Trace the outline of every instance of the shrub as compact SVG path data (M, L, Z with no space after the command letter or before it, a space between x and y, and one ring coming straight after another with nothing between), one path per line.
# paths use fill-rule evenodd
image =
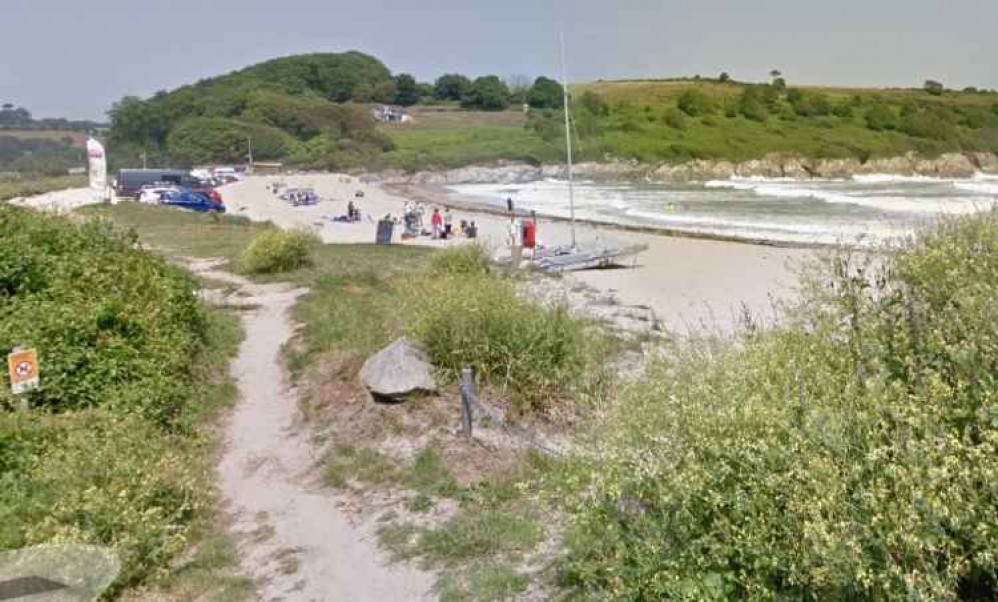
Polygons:
M832 107L827 95L817 92L805 92L798 89L791 89L788 93L788 100L796 113L803 117L812 117L828 115L832 112Z
M668 108L663 116L663 121L670 127L678 130L682 130L686 128L688 124L688 119L683 112L675 108Z
M206 445L197 428L199 420L229 399L224 381L225 365L239 335L235 319L225 320L201 309L194 294L194 281L161 259L137 249L134 237L120 234L101 222L82 223L7 207L0 207L0 356L16 345L29 345L39 350L41 388L26 396L34 410L26 413L10 411L9 383L0 380L0 551L53 543L93 544L111 548L121 560L121 571L111 593L168 571L169 561L189 546L193 522L211 502L210 488L203 483L210 468L204 464Z
M598 95L591 91L586 91L581 96L579 101L581 106L583 107L594 116L604 117L609 115L610 111L609 105Z
M489 111L496 111L505 109L508 105L509 90L499 77L494 75L479 77L474 81L462 102L465 108Z
M44 385L27 397L32 406L61 411L105 405L142 414L163 424L172 424L190 395L188 384L194 358L202 347L206 320L194 294L195 282L164 261L134 248L135 238L116 233L104 222L78 224L0 205L0 355L5 355L18 344L38 348Z
M534 108L563 108L564 100L563 88L561 84L549 78L541 76L537 78L530 89L528 97L528 104Z
M750 120L762 122L766 121L768 117L768 112L767 107L761 92L757 86L750 86L745 89L739 99L738 110L743 116Z
M730 75L726 72L722 72L719 76L718 80L722 83L727 83L731 81Z
M692 117L697 117L712 112L714 108L713 104L707 96L701 91L697 89L688 89L680 97L678 103L679 110Z
M316 235L303 230L284 230L274 229L262 233L252 240L241 255L241 268L249 273L264 274L290 271L312 265L314 261L314 247L320 242Z
M867 126L870 130L878 131L896 130L898 126L898 117L892 108L883 104L877 104L868 110L865 117Z
M453 247L433 253L429 259L429 267L430 273L438 276L459 275L485 275L490 273L492 268L492 261L487 251L483 246L476 244L471 244Z
M283 157L294 145L294 138L278 128L260 124L232 119L203 117L189 119L182 122L172 130L167 141L167 149L172 160L180 164L189 165L208 163L215 161L231 162L245 160L248 148L248 140L252 139L254 157L260 159L275 159Z
M998 216L991 213L947 222L897 254L884 256L882 269L838 258L810 279L804 299L780 328L765 332L750 330L739 344L724 350L699 346L680 353L640 387L601 428L594 452L578 460L568 479L574 491L571 548L563 579L595 599L801 599L805 600L890 599L993 599L998 593L998 561L992 547L998 536L998 511L993 484L998 475L998 423L994 420L998 388L998 333L993 326L998 316Z
M561 306L545 307L528 301L517 293L512 282L498 277L459 273L448 276L438 273L411 284L406 296L412 305L406 313L409 317L407 333L425 344L434 364L450 379L456 380L464 367L473 367L480 378L493 385L508 387L515 408L521 412L546 409L565 396L582 374L595 342L586 332L584 323L574 318L568 308Z
M928 111L922 111L903 117L898 128L910 136L943 141L955 138L957 133L954 127L936 113Z
M853 106L846 102L844 102L834 106L831 113L840 118L845 119L851 119L853 116Z

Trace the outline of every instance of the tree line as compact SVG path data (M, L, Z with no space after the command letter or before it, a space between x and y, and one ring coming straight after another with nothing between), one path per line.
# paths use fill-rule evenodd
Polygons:
M87 120L69 120L62 118L50 118L36 119L28 109L9 103L1 103L0 108L0 130L5 129L61 130L70 131L91 131L105 127L107 125Z
M454 73L440 75L433 84L419 82L410 74L403 73L395 76L389 84L383 84L379 90L361 89L355 100L381 102L403 106L410 106L418 104L455 103L469 110L498 111L517 105L528 105L533 108L560 108L563 104L563 86L551 78L540 76L532 82L519 76L503 79L496 75L485 75L472 79L465 75Z

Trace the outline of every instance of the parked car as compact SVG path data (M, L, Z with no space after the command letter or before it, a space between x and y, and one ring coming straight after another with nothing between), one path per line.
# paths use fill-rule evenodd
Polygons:
M161 199L164 194L172 192L177 192L180 190L175 186L156 184L143 186L138 195L138 202L146 204L159 204Z
M211 212L224 213L226 209L223 203L213 201L205 195L200 193L187 190L180 190L163 193L159 204L186 209L198 212Z
M204 180L200 180L195 184L190 187L192 191L206 195L208 198L217 203L223 203L222 197L219 192L215 190L214 185L209 182Z
M143 186L155 184L164 184L179 186L190 186L196 182L187 172L177 170L157 169L124 169L119 171L115 186L115 191L118 197L137 197Z

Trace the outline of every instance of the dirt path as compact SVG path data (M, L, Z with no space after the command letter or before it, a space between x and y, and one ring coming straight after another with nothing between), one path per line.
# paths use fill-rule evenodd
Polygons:
M259 599L336 602L415 600L430 598L433 576L405 566L388 566L376 547L372 524L351 524L337 506L337 497L316 485L313 473L316 460L306 427L300 424L294 389L288 386L279 358L281 346L294 335L288 311L305 291L284 285L256 285L226 273L210 271L210 263L192 266L204 276L237 284L244 295L232 301L258 307L244 313L245 339L231 369L242 396L226 427L226 448L219 467L221 489L235 520L234 528L243 541L241 548L244 571L259 582Z

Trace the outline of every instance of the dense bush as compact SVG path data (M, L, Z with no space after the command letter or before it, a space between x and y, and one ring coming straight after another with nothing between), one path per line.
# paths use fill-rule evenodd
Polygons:
M480 77L475 80L461 103L465 108L490 111L504 110L509 105L509 90L499 77L494 75Z
M188 165L208 163L214 161L239 162L245 161L248 153L251 139L254 159L275 159L283 157L294 145L294 139L289 135L280 129L258 123L222 118L191 118L182 122L172 130L167 141L167 148L172 161L177 164Z
M452 379L456 379L464 367L473 367L484 382L509 389L514 406L520 412L549 408L568 393L572 385L578 382L595 348L583 322L577 319L563 306L545 307L532 303L518 294L512 282L500 277L473 273L482 266L477 251L436 260L436 271L429 277L410 283L407 333L425 344L434 364Z
M942 141L955 138L957 133L953 125L948 122L935 112L929 111L920 111L903 117L900 122L899 129L910 136Z
M556 81L543 76L537 78L530 89L527 102L532 108L562 108L564 104L564 94L562 85Z
M458 74L446 74L439 77L436 81L434 86L436 99L448 101L462 101L470 91L472 83L466 76Z
M198 420L227 400L220 377L237 338L235 322L203 311L195 299L193 281L164 261L135 248L133 237L119 235L103 224L84 224L0 206L0 356L19 344L35 347L39 351L41 388L27 396L33 410L14 413L5 377L0 390L0 551L50 543L78 543L107 546L123 561L115 590L168 571L170 560L189 546L193 521L210 502L210 488L205 485L204 442L198 435Z
M314 264L314 252L319 240L315 234L302 230L286 230L272 229L259 235L251 241L241 256L241 268L247 272L258 274L275 273L294 270Z
M714 105L704 93L696 89L689 89L682 94L678 101L678 108L691 117L697 117L714 111Z
M832 111L832 105L826 94L818 92L803 91L798 89L789 89L787 99L793 108L797 115L804 117L813 117L829 115Z
M187 398L192 360L201 348L205 322L194 293L194 282L161 260L133 248L134 240L113 234L105 224L78 225L0 206L0 356L21 344L39 349L44 386L27 397L33 406L59 411L103 405L136 411L163 424L170 424Z
M738 106L738 112L746 118L755 121L763 122L767 120L769 112L766 103L759 86L750 86L745 88L739 99Z
M894 130L898 128L899 122L898 117L894 110L890 107L882 104L877 104L870 108L867 112L865 117L867 126L869 129L877 131Z
M911 246L881 260L856 263L839 257L813 277L800 304L775 331L749 331L739 345L723 349L705 346L679 354L639 388L601 430L594 453L580 460L568 481L574 492L572 550L563 579L594 599L771 600L991 600L998 596L998 558L993 552L998 533L998 333L998 216L991 213L944 223Z

